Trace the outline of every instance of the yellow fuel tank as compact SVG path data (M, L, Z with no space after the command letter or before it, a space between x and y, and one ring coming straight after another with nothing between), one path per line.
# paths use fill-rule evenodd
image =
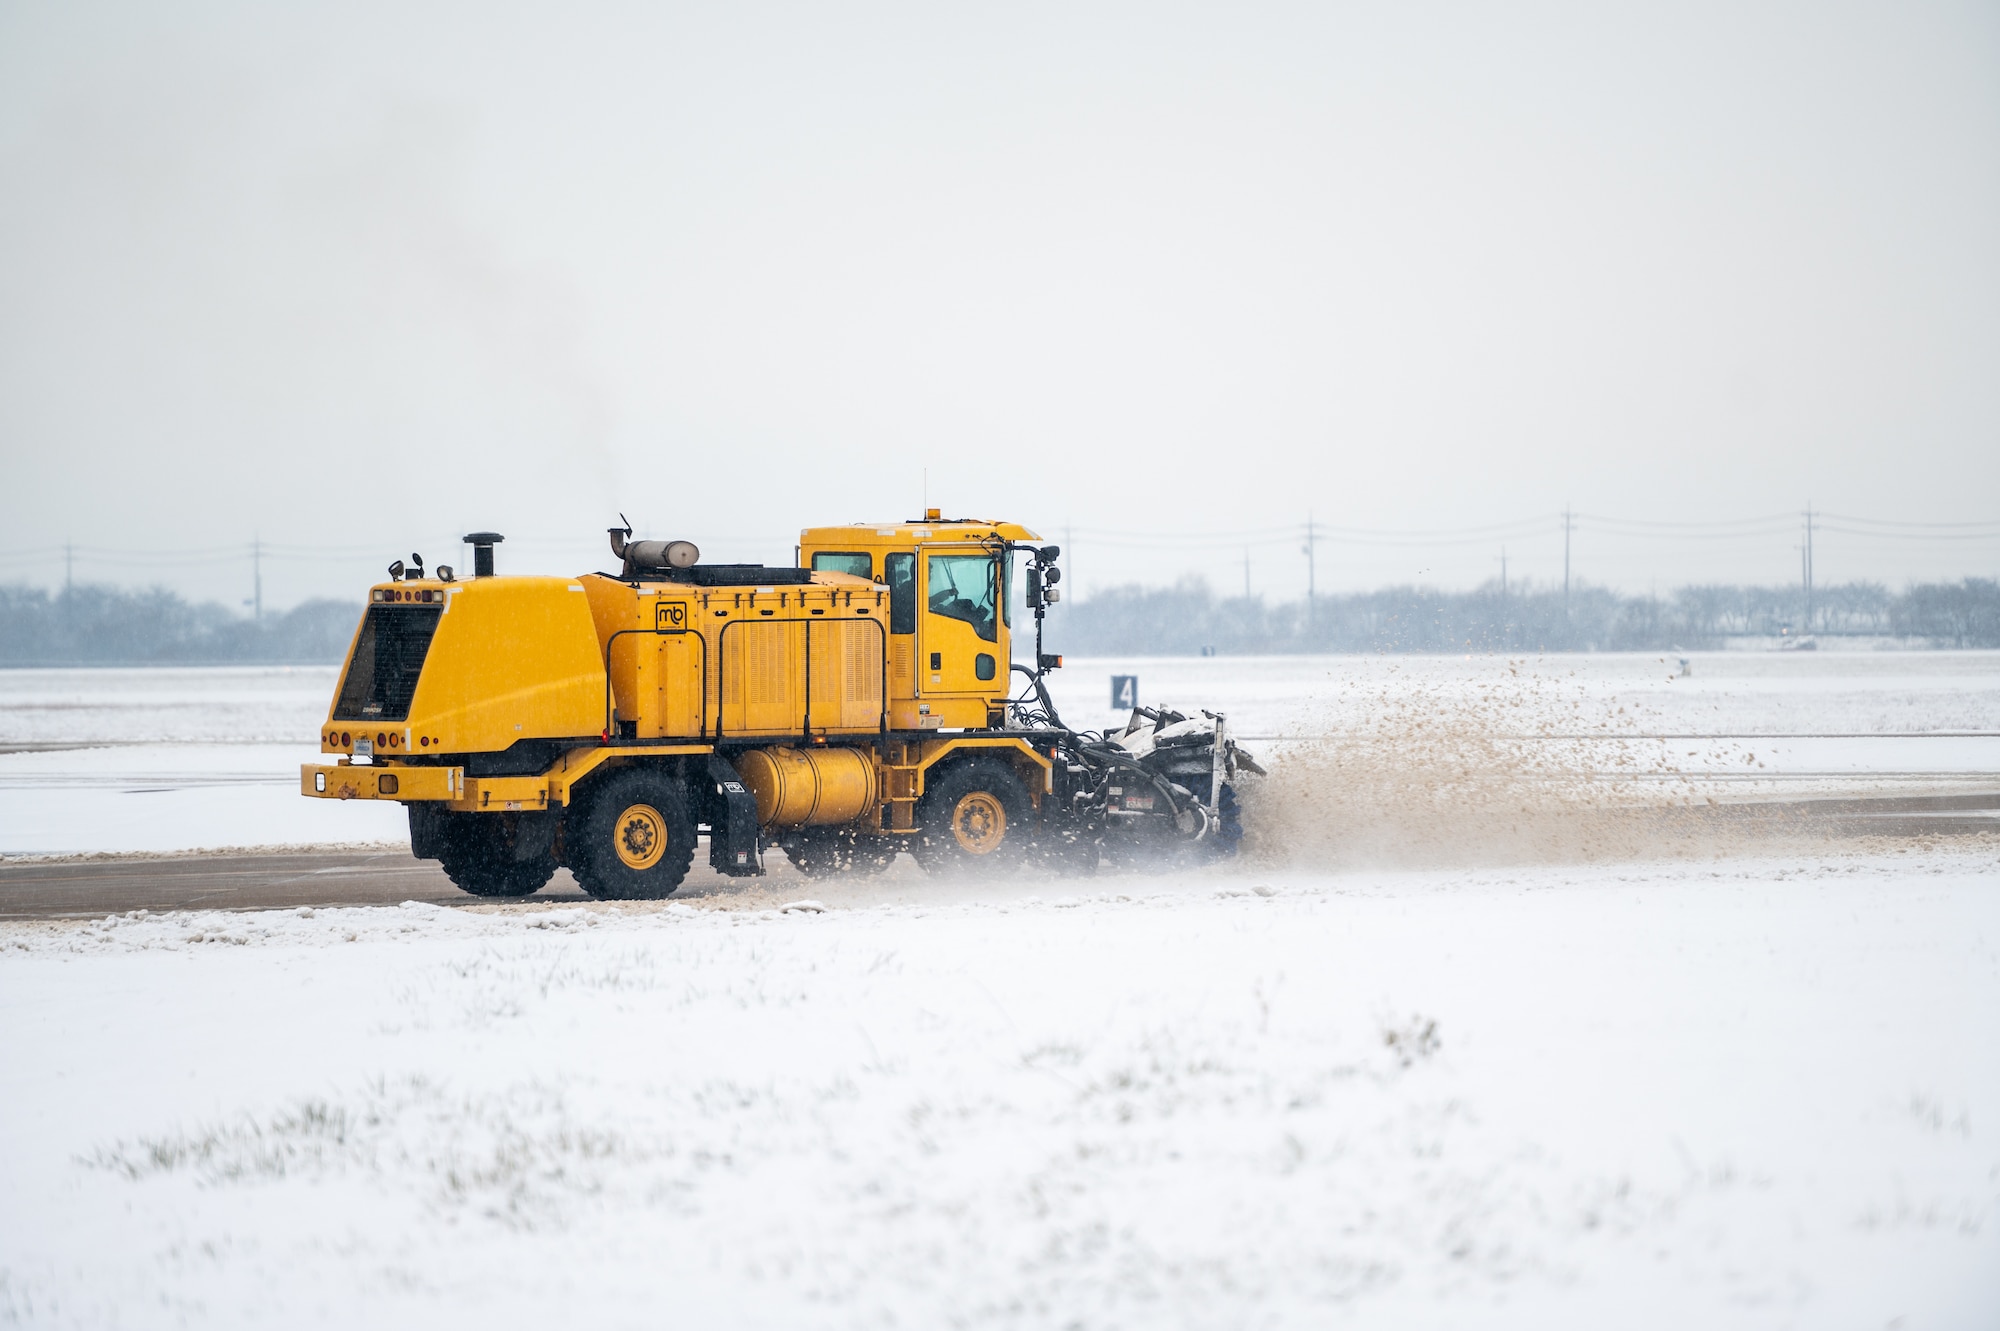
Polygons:
M755 797L759 822L765 826L827 825L851 822L875 806L877 790L876 767L868 752L856 748L794 749L786 746L751 750L736 757L735 767Z

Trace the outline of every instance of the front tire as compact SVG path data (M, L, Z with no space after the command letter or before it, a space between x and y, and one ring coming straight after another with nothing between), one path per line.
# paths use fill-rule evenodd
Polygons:
M928 789L918 809L919 834L913 840L912 851L922 868L935 875L951 875L973 871L1011 871L1019 867L1033 838L1031 801L1022 782L1009 767L994 759L976 758L953 767Z
M588 896L605 900L651 900L669 897L683 881L690 867L696 842L696 827L687 812L682 784L659 772L628 770L615 774L590 795L574 828L566 830L565 849L573 873Z

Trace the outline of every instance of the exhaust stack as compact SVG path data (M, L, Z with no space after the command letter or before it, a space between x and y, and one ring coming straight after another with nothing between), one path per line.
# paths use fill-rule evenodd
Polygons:
M504 536L495 532L482 531L464 535L463 541L474 546L474 577L492 577L495 571L493 546L504 541Z
M608 528L611 551L624 561L624 576L629 577L638 576L646 572L659 572L689 568L699 561L700 553L694 543L682 540L665 541L659 540L632 541L630 526Z

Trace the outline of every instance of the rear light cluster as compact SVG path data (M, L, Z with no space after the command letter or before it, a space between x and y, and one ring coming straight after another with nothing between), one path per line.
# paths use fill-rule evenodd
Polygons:
M371 591L371 599L378 603L442 603L446 594L440 589L412 589L378 588Z
M374 741L377 750L399 748L404 740L399 732L378 732ZM325 737L326 746L338 748L348 748L352 746L352 735L348 732L328 732ZM425 736L418 740L422 747L427 748L442 742L433 737Z

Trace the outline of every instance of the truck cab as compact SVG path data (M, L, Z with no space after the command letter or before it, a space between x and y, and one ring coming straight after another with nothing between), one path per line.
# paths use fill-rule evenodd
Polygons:
M813 570L865 577L889 589L889 667L890 727L901 731L980 729L998 725L1010 689L1012 597L1016 543L1035 543L1040 537L1020 524L972 519L944 519L932 509L923 521L892 524L854 524L806 529L801 535L799 561Z

